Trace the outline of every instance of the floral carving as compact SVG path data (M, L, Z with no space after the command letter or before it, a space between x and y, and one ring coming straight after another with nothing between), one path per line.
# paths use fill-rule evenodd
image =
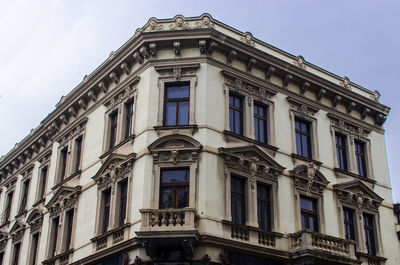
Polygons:
M151 19L153 20L150 20L149 25L146 31L159 31L163 30L163 25L159 24L155 19Z
M313 193L320 195L329 182L319 171L316 165L312 161L311 163L300 165L296 167L290 171L291 176L294 178L295 186L297 189L308 192Z
M249 45L254 46L255 46L255 42L253 41L253 37L251 33L250 32L246 32L244 35L244 37L242 37L239 39Z
M184 18L179 16L179 17L176 18L174 23L170 25L170 28L174 30L180 30L189 29L189 24L183 20L185 19Z
M193 28L214 28L215 26L213 22L212 22L210 17L208 16L204 16L201 21L199 21L195 23L195 27Z
M365 209L377 211L383 199L380 197L372 190L364 184L359 180L357 180L348 182L334 185L334 189L336 192L340 201L355 206L359 209Z

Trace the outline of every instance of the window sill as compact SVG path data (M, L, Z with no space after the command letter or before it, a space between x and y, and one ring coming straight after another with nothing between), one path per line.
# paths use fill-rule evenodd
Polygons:
M41 263L45 264L43 265L51 264L62 257L68 256L74 252L74 251L73 247L72 249L67 250L62 253L58 254L53 257L49 258Z
M227 220L222 220L222 224L224 224L239 227L245 229L249 229L249 230L261 232L268 233L277 237L283 237L284 235L284 234L277 232L276 232L269 230L265 230L257 227L241 224L237 224L231 221Z
M127 227L131 225L130 223L126 223L117 227L107 231L103 233L98 235L95 237L91 239L89 239L93 242L97 241L99 239L109 235L120 229Z
M135 136L133 133L132 135L123 140L116 145L112 148L103 153L99 158L102 159L106 157L120 147L126 144L127 142L132 141L134 140Z
M45 202L45 198L42 198L36 202L32 205L32 207L36 207L36 206L40 205L40 204Z
M155 126L153 127L156 131L159 136L162 131L173 131L178 134L182 132L183 131L189 131L191 134L192 136L198 130L198 126L195 124L191 125L183 125L165 126L166 125L159 126Z
M348 176L359 179L363 181L370 182L368 183L374 184L378 181L365 177L363 177L359 175L355 174L351 172L346 171L338 168L334 168L334 170L336 174L337 177L343 177L343 175Z
M81 172L81 170L78 170L76 171L68 177L64 179L60 182L51 188L53 190L57 189L58 188L75 177L78 176L80 176Z
M13 218L18 218L26 214L27 212L26 208L25 210L19 211L18 214Z
M293 153L292 152L291 156L293 159L300 160L307 162L313 162L315 165L320 166L322 165L322 162L309 158Z
M264 147L274 152L275 152L280 149L276 147L268 144L267 143L263 143L250 138L245 136L236 134L232 132L225 130L222 132L228 137L232 137L240 139L244 141L250 142L256 145Z
M366 253L358 252L356 252L356 255L358 259L364 261L362 260L369 261L375 261L372 264L383 264L380 262L384 262L388 259L383 257L371 255ZM371 264L371 263L368 262L368 264Z

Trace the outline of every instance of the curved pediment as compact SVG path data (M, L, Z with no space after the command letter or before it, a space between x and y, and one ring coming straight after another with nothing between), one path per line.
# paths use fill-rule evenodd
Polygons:
M81 186L72 187L66 186L61 186L54 195L51 199L45 206L49 211L51 216L56 215L61 212L74 206L78 199L79 195L81 191Z
M42 218L43 216L43 214L41 210L37 209L33 209L28 215L26 221L27 224L29 224L36 221L37 220Z
M285 168L278 163L266 153L256 146L252 145L250 146L246 146L230 148L219 148L219 153L223 156L225 160L225 164L229 167L233 168L240 171L244 171L248 172L253 175L268 176L275 178L281 173L282 173Z
M297 188L304 191L313 193L322 194L323 190L329 182L321 172L319 171L317 166L312 162L308 164L297 165L294 169L290 171L290 175L294 178L295 186Z
M371 189L360 180L354 180L347 182L334 185L333 186L338 196L338 199L343 202L355 205L360 208L364 208L368 209L377 210L383 199L378 195Z
M175 163L179 161L192 161L197 160L197 154L202 150L202 145L196 140L191 137L185 135L177 134L173 134L162 137L158 139L148 146L149 150L153 156L154 161L171 162Z

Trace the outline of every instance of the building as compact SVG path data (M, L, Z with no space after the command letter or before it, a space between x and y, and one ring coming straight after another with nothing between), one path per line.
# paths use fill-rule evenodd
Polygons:
M179 15L171 19L160 20L153 18L117 51L59 102L54 110L25 138L0 160L1 194L0 258L4 264L42 264L46 265L85 264L236 264L400 264L400 257L385 149L383 125L390 109L379 103L379 92L371 91L305 61L303 57L291 55L211 18L207 13L197 17L185 18Z

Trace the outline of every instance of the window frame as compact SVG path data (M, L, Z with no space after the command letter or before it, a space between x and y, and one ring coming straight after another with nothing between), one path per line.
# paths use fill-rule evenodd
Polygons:
M340 209L342 210L344 229L344 238L347 238L345 239L356 241L357 235L357 224L355 220L356 216L356 214L355 210L349 207L344 206ZM351 219L350 221L346 220L345 213L345 211L349 211L347 212L351 213L350 219ZM350 236L347 236L347 230L346 226L349 226L353 238L352 239L350 234Z
M229 92L229 103L232 97L233 98L234 104L234 105L229 104L229 131L232 133L239 135L243 135L244 133L244 105L244 97L241 96L236 93ZM239 129L239 133L236 132L236 121L235 117L237 112L239 115L239 120L240 124ZM233 125L230 123L231 117L231 110L235 113L232 119L234 124ZM236 100L239 100L240 106L241 107L235 106L235 104ZM230 127L233 126L232 128Z
M17 242L13 244L12 256L12 260L11 264L13 265L17 265L20 264L21 254L21 250L22 242L18 241L20 242ZM16 248L18 245L18 256L16 255L17 251L16 253Z
M365 142L355 139L354 140L354 154L356 163L355 163L357 175L358 175L363 178L368 178L367 163L366 146ZM363 148L362 152L358 151L357 145ZM360 157L362 165L359 164L359 157ZM360 169L361 168L364 173L362 175L360 171Z
M264 123L263 129L264 131L263 135L264 139L264 142L263 142L256 137L256 129L254 125L253 124L254 132L254 137L255 141L259 142L263 144L269 144L268 140L269 138L268 127L268 120L269 106L263 103L259 103L258 101L254 101L253 106L253 120L255 124L255 119L257 119L258 123L257 127L258 129L258 136L260 139L260 121L261 119ZM255 114L254 110L257 105L258 108L262 108L264 112L264 116L259 115L259 113ZM260 110L256 111L259 112L259 111Z
M247 208L248 202L247 195L248 197L247 191L246 193L247 187L246 178L242 176L235 174L231 174L230 179L231 186L230 190L231 204L231 221L236 224L245 225L246 225L248 218ZM239 216L234 215L233 211L235 207L234 204L238 207L239 205L236 205L237 204L233 202L233 197L234 195L241 196L242 200L240 201L240 206L242 208L240 216L238 215ZM242 190L233 190L232 180L235 179L239 181Z
M318 202L317 204L318 199L303 195L300 195L300 216L302 228L302 230L310 230L315 232L319 232L320 231L319 224L319 215ZM309 210L304 208L302 208L301 203L302 199L310 201L312 204L313 210ZM310 228L309 217L313 218L313 227L315 228ZM303 215L304 216L305 223L303 228Z
M302 157L309 159L313 159L312 138L312 123L306 119L300 118L296 116L294 121L295 123L295 129L296 149L296 154ZM296 125L298 122L301 128L303 124L306 126L306 131L301 130L303 129L298 129L297 130ZM300 146L297 145L297 135L300 135ZM303 154L304 146L305 148L306 146L308 155L307 156ZM307 140L307 144L303 144L303 136L305 136ZM300 149L300 155L299 152L299 147Z
M21 184L20 197L18 209L18 213L26 212L28 205L30 191L31 185L31 174L26 177L25 177L21 180Z
M335 132L335 136L334 134L335 140L335 146L337 167L341 170L348 171L349 169L349 164L348 157L349 157L348 153L348 149L347 136L339 132ZM338 140L339 137L343 143L342 145L339 144L337 140ZM338 151L339 148L342 152L342 154L341 155ZM343 167L342 165L343 163Z
M190 85L190 81L178 81L174 82L165 82L164 85L164 99L163 122L163 126L170 127L188 126L189 125L190 115ZM178 86L178 85L187 87L188 91L188 97L176 98L168 98L168 94L167 91L169 87ZM179 124L180 103L182 102L188 102L188 111L187 115L188 119L186 124ZM167 106L168 103L175 103L175 124L169 124L171 125L166 124L168 115Z
M172 168L174 167L170 168L161 168L160 173L160 186L159 193L160 191L159 198L159 209L167 209L171 208L175 209L179 209L188 207L189 199L190 195L189 191L190 183L190 169L185 167L180 167ZM175 182L163 183L162 181L163 177L163 173L167 171L171 171L173 170L184 170L188 173L189 173L188 177L188 181L184 182ZM173 207L169 207L165 208L162 205L163 200L162 197L164 190L173 190L173 194L175 197L175 199L173 199ZM178 194L176 193L183 189L187 191L187 196L186 200L187 202L185 207L183 207L179 208L179 200L177 200Z

